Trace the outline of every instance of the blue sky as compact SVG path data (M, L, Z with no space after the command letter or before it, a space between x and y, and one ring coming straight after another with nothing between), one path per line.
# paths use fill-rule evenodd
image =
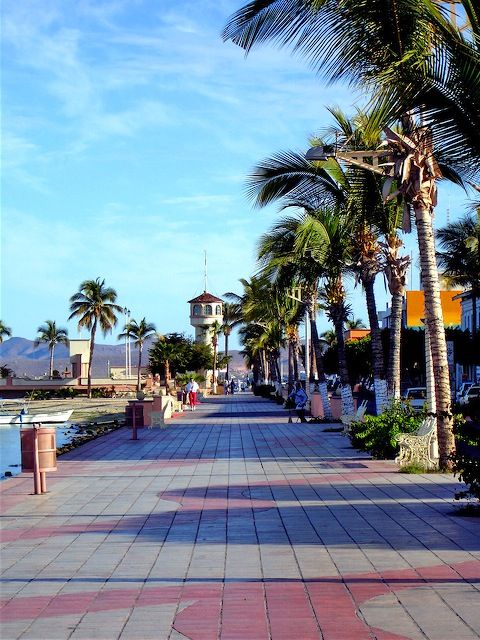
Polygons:
M241 292L238 280L255 272L255 242L279 216L275 206L258 212L244 196L245 176L257 161L282 149L307 149L307 140L330 122L324 105L339 105L348 111L365 99L342 86L327 87L308 67L305 61L267 45L245 58L243 50L221 40L220 33L229 16L243 3L238 0L4 0L2 11L3 50L2 63L2 270L1 317L17 336L34 339L37 327L49 318L68 328L70 337L78 337L76 323L67 323L69 299L83 280L101 277L118 292L118 303L129 307L134 318L153 321L161 333L176 331L191 334L186 301L203 291L203 255L208 254L208 289L218 296L229 290ZM447 206L454 218L462 192L449 190L437 210L437 225L445 225ZM366 311L359 290L351 296L355 314L366 320ZM379 308L387 299L382 282L378 282ZM407 251L416 250L414 236L407 240ZM106 342L112 342L121 328L120 323ZM325 319L319 318L320 329L328 328Z

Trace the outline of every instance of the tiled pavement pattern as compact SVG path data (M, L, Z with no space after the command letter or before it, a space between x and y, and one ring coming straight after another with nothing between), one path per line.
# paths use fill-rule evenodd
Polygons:
M480 520L458 517L452 512L452 495L458 483L448 475L431 474L420 476L398 474L393 462L373 461L352 449L341 434L324 432L324 425L287 423L287 414L277 406L245 393L206 401L195 411L173 419L167 429L140 429L138 441L132 441L126 428L87 444L60 459L58 472L48 475L48 495L32 496L32 476L21 476L1 482L3 535L2 574L2 640L17 638L41 640L67 639L212 640L367 640L468 640L480 637Z

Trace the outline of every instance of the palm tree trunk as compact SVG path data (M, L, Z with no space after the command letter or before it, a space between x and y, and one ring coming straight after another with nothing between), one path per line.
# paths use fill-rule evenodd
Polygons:
M141 391L141 376L140 372L141 368L141 364L142 354L143 344L140 344L139 347L138 365L137 378L137 391Z
M169 360L165 360L164 364L165 370L165 385L168 396L169 390L170 370L170 367Z
M50 357L49 374L49 378L52 379L53 378L54 358L54 351L55 347L53 344L50 348Z
M91 376L93 360L94 345L97 326L97 318L95 318L91 331L90 339L89 358L88 368L87 375L87 392L88 398L92 398L92 376Z
M316 324L315 317L311 314L309 314L310 320L311 336L313 348L315 356L315 360L319 391L320 391L322 401L324 416L327 418L332 418L331 406L328 394L328 390L323 363L323 359L317 325Z
M373 375L375 396L377 415L382 413L388 402L387 384L385 377L384 356L379 325L375 298L374 287L375 275L371 275L362 279L366 297L367 310L370 327Z
M477 331L477 297L478 293L476 288L472 288L471 294L472 304L472 337L475 342ZM477 368L475 365L473 372L473 379L476 384L478 383L477 374ZM480 253L480 245L478 250Z
M229 342L229 335L227 331L225 334L224 332L224 345L226 361L226 372L225 379L229 381L229 360L228 356Z
M288 345L288 396L292 392L294 385L294 346L292 338L289 338Z
M455 449L455 444L453 434L453 417L451 411L451 402L449 372L447 356L447 351L436 260L434 236L431 218L431 208L425 205L421 197L413 202L417 231L422 279L425 299L425 321L428 328L430 338L435 384L435 392L437 412L437 429L439 452L439 464L441 469L447 469L452 467L448 457Z
M299 378L299 364L298 357L299 359L298 338L298 330L297 328L295 339L293 345L293 373L294 381L297 381Z
M338 357L338 364L341 387L342 405L342 413L345 415L352 415L354 412L354 406L352 390L349 380L348 370L346 362L346 358L344 332L344 323L342 317L342 312L336 314L332 314L334 317L334 326L337 339Z
M389 359L387 373L387 382L389 397L397 400L400 396L401 369L400 364L401 330L402 326L403 301L404 295L399 292L393 292L391 299L390 330L389 341Z
M215 395L217 391L217 340L215 339L213 346L214 346L213 353L213 369L212 376L213 374L212 389L214 395Z

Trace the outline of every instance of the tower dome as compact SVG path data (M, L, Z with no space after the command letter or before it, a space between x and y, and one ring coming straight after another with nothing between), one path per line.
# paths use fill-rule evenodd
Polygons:
M223 300L205 291L201 295L188 301L190 305L190 323L195 329L195 341L207 344L212 344L212 336L209 330L210 326L216 322L223 324Z

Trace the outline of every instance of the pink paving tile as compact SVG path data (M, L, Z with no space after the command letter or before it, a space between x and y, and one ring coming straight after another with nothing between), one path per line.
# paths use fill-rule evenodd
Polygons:
M223 597L221 640L256 640L268 638L268 632L263 585L259 583L245 584L237 584L227 583L225 587Z
M320 625L324 640L371 640L371 632L364 622L357 617L355 608L352 598L345 585L340 582L336 584L331 581L306 583L314 610Z
M296 583L267 583L265 587L267 604L267 609L270 625L270 629L272 640L292 640L292 638L300 638L304 640L319 640L321 635L312 610L307 598L304 585Z

